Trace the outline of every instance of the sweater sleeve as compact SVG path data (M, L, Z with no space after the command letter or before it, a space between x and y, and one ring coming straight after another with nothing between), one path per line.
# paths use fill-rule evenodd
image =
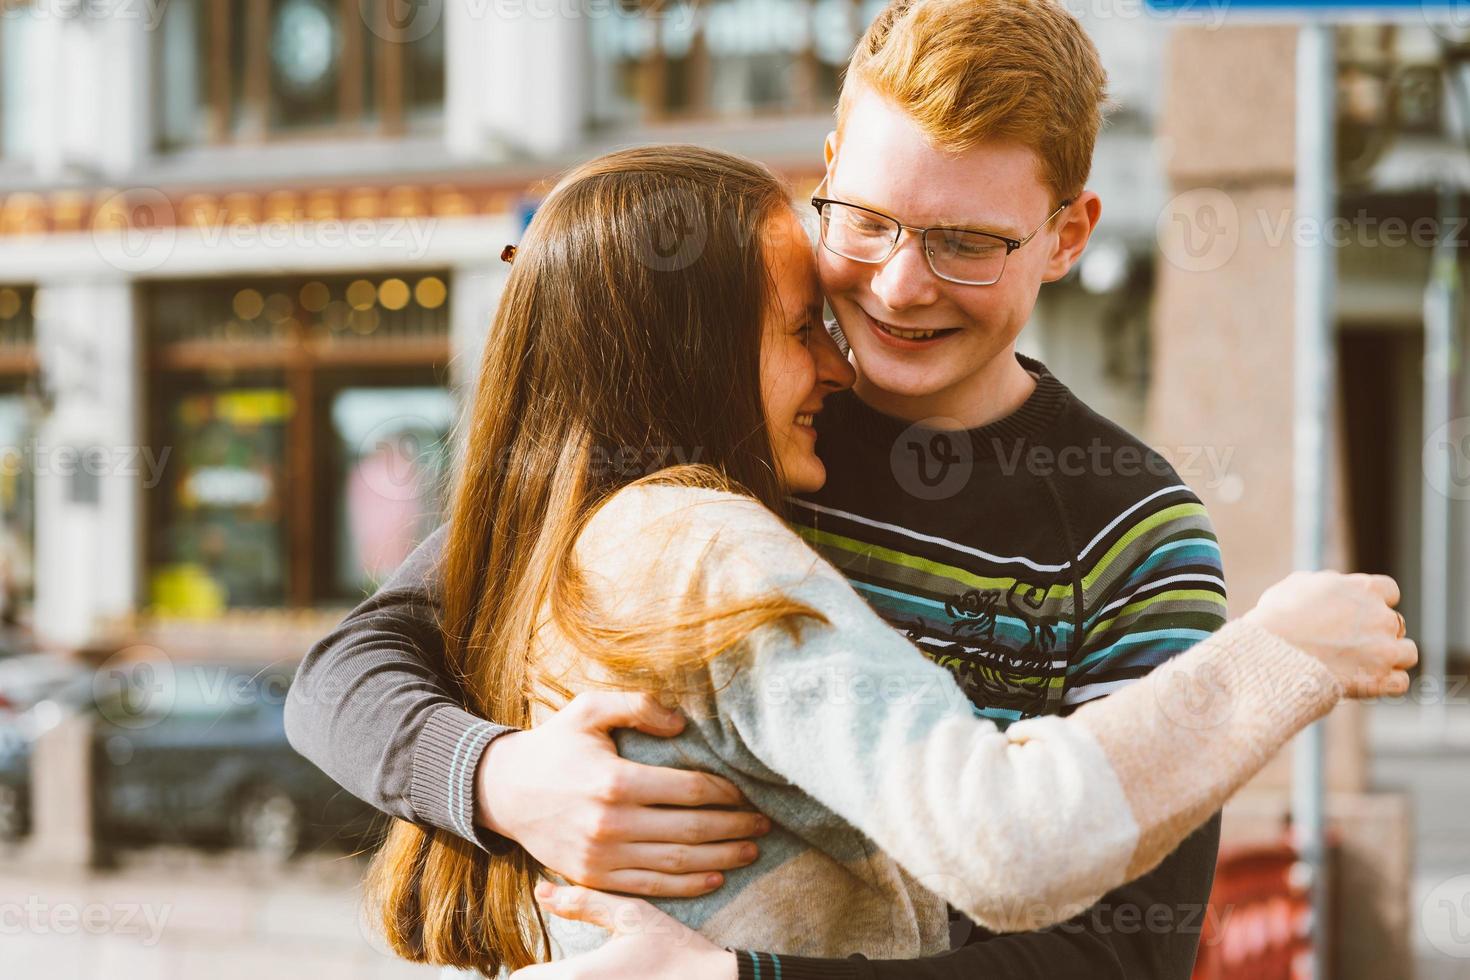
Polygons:
M742 980L774 976L778 966L783 980L976 980L1189 980L1208 909L1207 898L1213 877L1220 825L1218 814L1191 835L1156 870L1107 894L1100 902L1070 920L1044 930L990 936L940 955L910 960L869 960L857 955L844 959L824 959L745 951L737 951L737 976Z
M474 774L481 755L495 737L510 730L464 711L442 679L443 645L438 623L438 568L446 531L442 526L421 544L382 588L352 611L332 632L315 644L303 659L287 696L285 719L287 737L295 749L348 791L384 813L407 821L442 828L488 850L501 842L499 837L474 825Z
M931 891L994 932L1036 929L1072 918L1109 890L1152 869L1296 732L1331 709L1341 694L1337 682L1316 660L1253 625L1238 622L1124 690L1080 709L1071 718L1045 717L1018 722L1004 731L978 716L946 670L930 662L882 622L837 572L814 554L774 515L752 500L708 492L700 503L667 487L651 510L677 520L658 535L679 553L632 557L627 539L609 545L622 556L622 595L642 595L644 604L670 589L670 576L697 556L695 577L709 606L781 593L808 605L827 621L805 620L797 631L765 627L711 665L715 720L765 765L863 832ZM635 514L623 513L604 522L647 527Z

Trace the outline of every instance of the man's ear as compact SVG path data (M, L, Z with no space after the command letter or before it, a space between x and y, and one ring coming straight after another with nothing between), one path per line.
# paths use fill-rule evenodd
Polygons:
M1099 195L1092 191L1083 191L1077 198L1057 219L1056 245L1047 262L1042 281L1049 282L1058 280L1065 276L1080 258L1100 219L1101 211L1101 201Z
M838 142L838 135L835 130L828 133L824 142L824 161L826 168L830 171L834 159L836 155Z

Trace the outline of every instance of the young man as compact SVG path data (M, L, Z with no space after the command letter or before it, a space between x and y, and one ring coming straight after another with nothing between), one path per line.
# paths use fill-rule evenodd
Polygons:
M1085 188L1104 100L1105 76L1093 46L1075 20L1052 0L895 0L866 31L847 74L820 196L822 282L858 370L853 392L831 398L818 423L827 487L794 503L799 529L889 621L956 676L981 713L1001 723L1068 710L1127 684L1222 626L1227 608L1218 549L1203 506L1156 453L1082 404L1040 364L1014 353L1042 283L1058 280L1075 264L1100 216L1100 199ZM737 809L739 793L716 778L636 767L617 759L608 732L618 726L671 735L681 724L647 701L585 695L545 727L513 734L457 708L434 668L442 648L434 617L435 534L389 583L308 654L287 707L292 744L353 792L395 816L445 829L478 846L496 846L498 831L571 880L611 891L689 896L719 886L718 871L750 863L763 818ZM526 970L543 975L914 977L1188 977L1218 846L1217 820L1192 837L1158 869L1064 926L1033 934L994 936L957 922L958 949L944 957L914 962L818 961L715 950L673 930L650 931L577 961ZM576 893L557 909L566 914L588 898ZM681 810L659 804L730 808Z

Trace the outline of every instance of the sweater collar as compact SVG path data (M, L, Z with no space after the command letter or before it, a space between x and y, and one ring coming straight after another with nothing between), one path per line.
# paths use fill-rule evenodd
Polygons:
M975 456L991 456L1000 448L1008 448L1013 441L1034 439L1051 425L1070 396L1070 390L1039 361L1017 353L1017 361L1037 379L1034 390L1014 412L992 422L965 431ZM902 433L934 431L919 424L882 413L863 402L853 393L845 392L838 396L841 416L848 432L862 441L889 447Z

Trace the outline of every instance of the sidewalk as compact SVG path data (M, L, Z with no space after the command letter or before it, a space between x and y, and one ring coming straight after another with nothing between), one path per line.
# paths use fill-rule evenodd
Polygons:
M1446 739L1427 738L1416 704L1376 704L1369 708L1369 735L1372 779L1375 789L1401 790L1412 795L1415 818L1415 873L1412 906L1418 925L1413 934L1418 980L1470 980L1470 706L1451 706Z
M398 960L359 924L361 861L344 857L308 857L280 870L261 868L240 855L207 855L167 850L130 856L119 870L66 875L27 863L23 854L0 854L0 948L4 948L4 975L19 980L101 980L122 977L156 980L265 980L272 977L323 980L432 980L440 971Z

